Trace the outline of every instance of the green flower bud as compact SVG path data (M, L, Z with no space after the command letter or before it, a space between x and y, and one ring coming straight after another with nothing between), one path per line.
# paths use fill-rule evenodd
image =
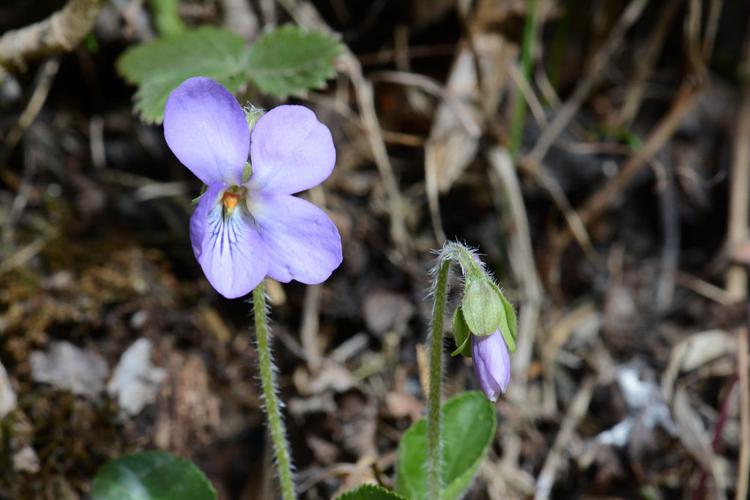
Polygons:
M496 285L484 274L473 274L467 274L462 302L463 316L471 332L478 336L487 336L507 327L506 313L502 295Z

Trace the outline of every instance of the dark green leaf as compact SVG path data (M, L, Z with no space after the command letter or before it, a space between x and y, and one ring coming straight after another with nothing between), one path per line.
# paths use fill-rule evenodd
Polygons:
M149 451L129 455L110 461L101 468L93 481L91 495L92 500L215 500L216 496L214 488L200 470L188 460L161 451Z
M232 32L212 27L204 27L191 31L187 31L128 49L117 62L117 67L122 76L131 83L139 86L135 99L135 107L143 120L149 122L161 122L163 118L164 106L169 93L186 79L196 76L203 76L215 79L224 85L231 92L237 92L247 81L246 69L247 65L248 51L242 38Z
M488 448L494 437L496 424L495 409L481 392L471 391L457 396L448 401L444 406L443 434L444 438L442 471L445 486L444 493L444 500L458 499L469 486ZM425 463L427 455L426 438L426 421L422 419L407 430L401 441L398 452L396 491L408 498L416 500L426 498L427 474Z
M326 80L335 74L334 61L344 48L335 37L321 32L308 31L292 25L285 25L260 37L251 48L248 63L248 74L261 90L281 98L291 95L297 95L314 88L322 88Z
M405 498L391 491L376 485L366 484L348 491L337 497L337 500L406 500Z

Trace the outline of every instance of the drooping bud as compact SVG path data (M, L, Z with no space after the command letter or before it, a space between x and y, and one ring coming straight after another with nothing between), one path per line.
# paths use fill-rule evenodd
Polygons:
M506 326L506 316L504 304L498 289L486 275L482 274L475 275L467 273L463 297L461 306L466 323L473 334L479 336L487 336Z
M488 399L492 402L496 402L500 394L507 390L510 379L510 363L509 352L502 334L498 331L488 336L481 337L472 335L472 353L475 370L480 386Z

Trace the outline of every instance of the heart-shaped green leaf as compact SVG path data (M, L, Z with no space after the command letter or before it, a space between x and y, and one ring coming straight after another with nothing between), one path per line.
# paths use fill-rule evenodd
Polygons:
M442 473L444 485L444 500L458 499L469 486L495 434L496 422L495 408L480 391L472 391L455 396L443 406L443 454ZM410 427L402 438L398 452L396 491L409 499L421 500L427 497L427 471L425 464L427 457L426 430L426 421L422 419Z
M188 460L160 451L148 451L129 455L107 462L98 472L92 484L91 500L215 500L216 496L214 488L202 472Z
M337 497L337 500L407 500L401 496L392 491L386 489L372 484L366 484L348 491Z

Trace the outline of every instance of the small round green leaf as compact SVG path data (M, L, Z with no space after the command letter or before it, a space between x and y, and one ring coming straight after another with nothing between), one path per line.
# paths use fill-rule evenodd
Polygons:
M494 437L496 425L495 408L480 391L471 391L456 396L443 405L443 456L442 471L444 486L444 500L458 499L469 486ZM425 461L427 456L426 435L426 421L422 419L410 427L401 440L398 452L396 491L409 499L424 499L427 494L427 472Z
M92 484L91 500L215 500L216 493L212 485L201 471L188 460L160 451L147 451L124 456L106 463L98 472Z
M376 485L368 484L363 485L348 491L337 497L336 500L406 500L405 498L392 491L386 489Z

